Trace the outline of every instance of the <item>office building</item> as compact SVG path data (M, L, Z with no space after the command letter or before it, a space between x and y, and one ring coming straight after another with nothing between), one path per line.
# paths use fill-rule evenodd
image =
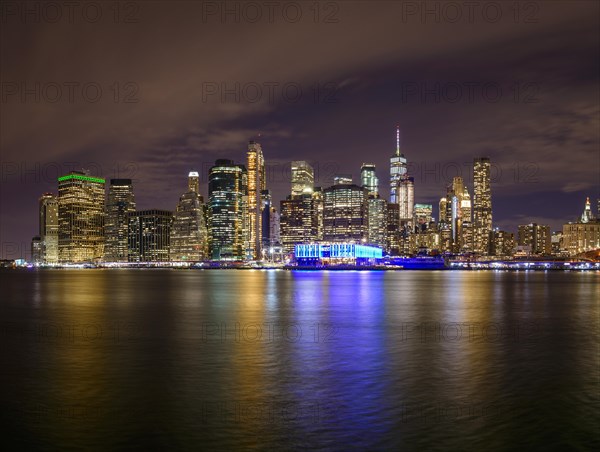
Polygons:
M266 189L265 166L261 145L251 140L248 145L247 160L248 208L248 218L247 222L249 247L248 252L250 259L258 260L262 259L262 208L261 193Z
M314 185L314 171L312 166L307 161L291 161L291 196L300 196L306 193L312 193Z
M188 176L188 191L181 196L173 216L173 223L171 228L170 249L170 260L177 262L196 262L204 260L208 258L208 238L207 221L205 215L205 208L203 198L199 192L199 186L198 182L199 176L197 172L190 172Z
M80 263L97 261L103 258L104 250L105 191L105 179L94 177L85 172L73 171L66 175L58 178L58 218L59 222L58 239L59 261L63 263Z
M58 199L54 194L46 193L39 198L39 226L40 248L40 262L46 264L56 264L59 258L58 245L58 233L59 229L58 208Z
M132 183L132 179L111 179L108 194L108 199L106 204L105 245L104 261L109 262L128 262L128 218L130 213L135 212L136 206Z
M473 251L480 255L488 255L490 247L490 233L492 230L492 210L491 187L491 164L489 158L474 158L473 175L474 192L473 201Z
M170 258L170 246L171 228L174 214L170 211L155 209L137 211L133 212L128 215L128 262L169 262Z
M332 242L353 241L361 241L367 239L367 191L362 187L351 183L351 179L347 177L334 177L335 184L323 191L323 199L324 203L323 212L323 240Z
M400 150L400 130L398 125L396 132L396 148L395 152L390 159L390 203L395 204L400 204L397 192L400 180L403 177L407 174L407 160L403 153Z
M246 258L246 251L248 244L248 240L246 220L246 214L248 198L247 173L245 166L236 164L231 160L220 159L216 161L214 166L210 168L208 189L209 197L209 220L208 224L210 255L212 260L242 260Z
M551 255L551 238L550 227L547 225L541 225L534 223L524 225L518 225L518 245L521 247L529 247L530 253L533 255Z

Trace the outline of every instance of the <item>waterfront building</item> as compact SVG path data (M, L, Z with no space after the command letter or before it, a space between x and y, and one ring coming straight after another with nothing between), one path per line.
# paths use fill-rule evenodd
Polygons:
M104 261L111 262L128 262L128 222L129 214L136 211L136 205L133 190L132 179L111 179L110 182L106 207L105 234L105 246Z
M473 198L473 251L480 255L488 255L490 247L490 233L492 230L492 209L491 186L491 166L490 159L486 157L474 158L473 171L474 197Z
M36 265L39 265L43 263L43 259L42 240L39 235L33 237L31 241L31 262Z
M518 225L518 244L520 247L529 246L532 255L551 255L551 238L550 227L547 225L541 225L534 223L524 225Z
M46 193L39 198L39 219L40 255L40 262L46 264L56 264L59 258L58 245L59 220L58 217L58 199L54 194Z
M388 254L392 256L398 256L400 253L400 233L399 212L399 208L398 204L388 203L386 207L387 214L386 219L386 245L385 249Z
M169 262L170 258L170 242L173 213L170 211L155 209L137 211L129 213L128 218L128 262Z
M499 258L503 258L505 259L513 257L515 250L515 245L514 234L510 232L504 231L496 228L491 231L490 246L490 255Z
M371 196L367 199L367 243L383 248L386 248L387 224L387 202L383 198Z
M379 263L383 256L383 250L378 247L350 242L325 242L321 243L317 243L299 244L294 247L294 256L298 264L307 266L320 265L371 265Z
M208 235L204 201L202 196L199 192L199 187L198 180L199 176L197 172L190 172L188 176L188 191L183 194L180 198L173 216L173 223L171 228L170 249L170 257L171 261L180 262L195 262L204 260L208 258Z
M208 226L210 255L213 260L243 260L246 256L246 251L248 244L248 237L246 223L246 212L248 199L247 174L245 166L236 164L231 160L220 159L216 161L214 166L210 168L208 189L209 197L209 219Z
M594 218L591 212L589 197L587 198L583 212L579 219L579 221L563 225L562 238L563 251L569 256L576 256L591 251L600 249L600 220Z
M79 263L97 261L103 258L104 250L105 191L105 179L90 176L87 172L72 171L68 174L58 178L58 241L59 261L63 263Z
M265 166L261 145L254 141L250 141L248 145L247 158L247 175L248 205L247 209L248 215L247 223L248 229L248 248L249 259L258 260L262 259L262 243L263 239L262 230L262 205L261 194L266 189Z
M316 213L317 206L312 193L306 192L301 195L291 195L280 202L280 237L284 252L289 253L293 252L295 244L306 243L314 241L318 239L318 217Z

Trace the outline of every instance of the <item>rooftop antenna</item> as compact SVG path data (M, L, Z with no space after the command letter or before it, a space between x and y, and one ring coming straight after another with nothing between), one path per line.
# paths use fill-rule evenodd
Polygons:
M398 124L397 126L396 137L397 145L396 152L396 156L400 156L400 129Z

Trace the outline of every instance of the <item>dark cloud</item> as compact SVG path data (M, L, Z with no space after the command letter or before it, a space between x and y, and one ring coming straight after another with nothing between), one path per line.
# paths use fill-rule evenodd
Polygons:
M529 218L543 219L555 228L581 211L585 196L599 197L599 39L598 2L502 2L502 18L496 22L483 16L479 2L471 22L463 2L463 17L455 23L446 2L427 2L439 8L439 17L409 14L423 2L381 2L321 2L317 21L309 2L302 2L302 19L295 23L276 9L272 24L266 14L253 24L247 15L222 21L218 14L205 14L221 2L133 2L135 9L122 11L117 24L108 8L96 24L76 15L72 24L65 17L57 23L23 21L2 9L0 35L0 64L4 96L16 86L17 94L3 98L0 107L0 143L2 163L0 242L28 243L37 230L37 198L43 191L56 191L55 173L81 165L104 177L134 177L139 207L174 208L189 170L206 171L217 157L244 161L247 140L260 134L269 170L269 186L280 200L290 190L286 162L303 158L314 163L320 185L328 185L335 172L358 174L362 161L376 163L383 192L387 194L388 158L394 148L394 128L398 122L402 128L402 146L415 174L417 202L437 202L450 178L460 171L470 185L468 167L474 156L489 155L499 171L493 186L494 218L499 226L512 229ZM20 100L22 88L35 89L38 82L40 100L30 93ZM64 90L57 102L50 102L54 83ZM103 90L97 102L90 102L95 85ZM72 103L64 85L74 83ZM232 93L221 96L223 88L237 90L239 100ZM520 8L517 19L513 8L516 3ZM470 99L468 85L476 85ZM122 22L129 14L135 23Z

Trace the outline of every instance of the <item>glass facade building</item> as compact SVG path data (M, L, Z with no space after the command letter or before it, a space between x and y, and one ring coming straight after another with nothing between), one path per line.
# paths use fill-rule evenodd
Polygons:
M133 190L132 179L111 179L110 182L106 207L105 239L106 237L104 260L108 262L128 262L128 222L129 214L136 211L136 205Z
M231 160L216 160L215 164L209 171L208 191L209 195L209 218L208 224L210 257L214 260L243 260L246 256L246 251L248 244L248 239L246 221L247 216L248 186L247 172L245 166L236 164Z
M171 211L152 209L150 210L138 211L130 213L128 217L128 262L168 262L170 259L170 235L173 216Z

